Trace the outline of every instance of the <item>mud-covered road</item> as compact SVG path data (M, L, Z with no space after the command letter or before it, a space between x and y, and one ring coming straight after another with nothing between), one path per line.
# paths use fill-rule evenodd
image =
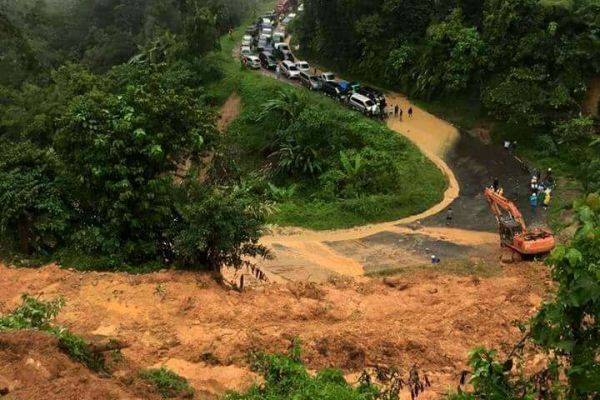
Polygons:
M270 248L276 258L260 262L260 266L276 281L298 280L325 281L338 274L354 276L389 269L407 268L428 263L432 254L441 257L443 269L445 261L477 259L493 260L499 257L500 250L495 221L482 191L497 177L507 196L515 201L531 225L542 225L545 220L544 211L540 208L534 216L528 205L528 185L530 177L521 164L512 154L478 134L462 131L449 123L419 107L401 94L386 92L388 106L399 105L405 112L404 118L391 118L386 121L387 127L412 141L447 177L448 187L441 202L423 213L396 221L341 230L316 232L304 229L288 228L275 228L273 233L262 240ZM446 220L448 207L453 208L453 220L449 226ZM412 118L406 117L406 111L410 106L415 111ZM261 74L275 79L275 74L261 69ZM297 86L297 82L280 79Z

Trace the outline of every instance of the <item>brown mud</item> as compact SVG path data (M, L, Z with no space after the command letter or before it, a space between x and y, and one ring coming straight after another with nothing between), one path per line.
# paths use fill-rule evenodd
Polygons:
M466 270L450 270L448 266L424 267L390 278L343 278L322 285L303 282L268 285L240 293L224 291L210 276L189 272L165 272L136 276L118 273L74 272L51 266L35 269L19 269L0 266L0 315L19 305L21 293L26 293L48 299L63 295L67 303L57 322L81 335L116 337L129 342L131 347L123 351L125 364L117 368L119 377L135 375L136 368L166 365L188 378L198 391L197 399L211 398L226 390L247 387L256 377L248 370L247 356L251 350L286 351L290 337L299 336L303 342L304 358L309 368L339 367L352 377L369 364L397 365L406 373L414 362L431 377L435 399L456 383L458 375L465 366L469 349L479 344L499 348L518 339L519 332L514 323L530 317L545 296L548 279L545 268L537 264L516 264L500 269L492 276L477 276ZM38 399L44 392L46 399L69 399L86 390L100 390L116 394L104 398L135 398L126 386L96 377L80 366L57 354L54 345L34 341L28 349L0 346L0 377L17 386L15 399ZM44 384L40 386L37 375L18 374L18 370L30 357L51 373L43 373ZM14 335L20 338L26 333L0 334L0 344ZM61 386L63 392L54 393L55 388ZM153 398L138 394L138 398Z

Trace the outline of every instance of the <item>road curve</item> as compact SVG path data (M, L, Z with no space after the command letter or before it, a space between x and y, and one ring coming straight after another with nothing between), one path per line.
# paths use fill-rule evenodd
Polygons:
M386 122L389 128L413 142L427 158L433 162L446 177L447 185L442 201L422 213L397 220L343 229L318 231L303 228L285 227L273 227L268 235L261 238L261 243L270 249L274 257L269 260L262 260L257 263L269 276L273 281L298 280L327 280L332 273L350 276L359 276L365 273L364 263L356 254L351 257L336 250L328 244L333 242L356 241L375 235L389 233L413 237L415 232L409 225L442 212L456 200L460 193L460 186L457 178L444 159L444 155L459 140L460 134L457 128L414 104L401 94L390 92L385 94L389 105L393 107L397 104L404 110L404 119L391 118ZM440 240L467 246L496 243L497 238L495 234L457 229L423 227L418 230L418 234L427 236L435 240ZM413 117L409 118L406 113L410 106L413 110ZM262 74L275 79L274 74L261 70Z

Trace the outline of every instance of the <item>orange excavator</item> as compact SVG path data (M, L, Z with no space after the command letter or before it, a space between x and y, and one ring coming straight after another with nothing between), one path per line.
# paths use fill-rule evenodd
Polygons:
M506 247L511 249L519 255L538 255L550 252L555 246L555 239L552 233L544 229L537 228L537 229L528 230L522 215L514 203L495 191L491 188L486 188L485 195L497 220L501 243L502 247Z

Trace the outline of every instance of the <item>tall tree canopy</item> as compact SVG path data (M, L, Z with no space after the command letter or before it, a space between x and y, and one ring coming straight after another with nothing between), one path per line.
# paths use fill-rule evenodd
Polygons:
M0 42L6 44L0 51L0 251L20 253L28 257L49 256L55 259L84 256L96 267L115 268L131 265L175 263L191 266L242 266L246 255L266 254L258 242L266 213L260 206L250 207L247 197L235 190L237 182L228 177L201 179L195 171L212 167L204 164L205 154L218 148L220 135L216 135L215 112L204 100L204 86L219 76L218 69L207 53L218 48L218 37L233 24L238 24L251 0L106 0L56 1L51 8L44 0L0 1Z

